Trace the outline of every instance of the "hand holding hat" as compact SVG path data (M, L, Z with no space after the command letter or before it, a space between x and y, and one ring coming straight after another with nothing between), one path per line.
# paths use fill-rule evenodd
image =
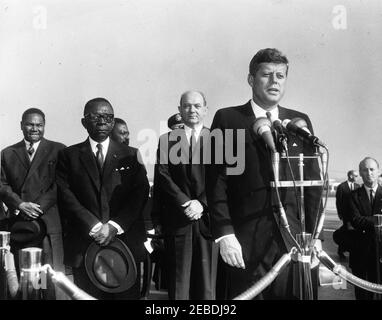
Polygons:
M98 245L102 246L106 246L114 239L117 234L118 230L112 225L108 223L104 223L106 224L102 224L101 228L93 235L93 238Z
M43 212L40 208L40 205L32 202L22 202L18 207L20 211L28 217L33 219L37 219L39 216L43 214Z

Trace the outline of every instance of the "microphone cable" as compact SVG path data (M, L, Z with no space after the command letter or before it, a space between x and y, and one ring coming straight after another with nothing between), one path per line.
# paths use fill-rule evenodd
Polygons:
M325 213L328 199L329 191L329 184L328 186L329 179L328 175L329 161L329 151L327 147L326 146L322 148L324 148L326 152L327 158L326 162L326 166L323 179L324 181L321 190L320 201L320 203L322 199L322 195L324 192L326 186L325 199L322 210L321 214L320 212L320 205L318 206L316 216L315 224L312 235L313 235L312 242L317 239L322 230L325 217ZM322 158L321 159L321 164L323 168L324 166L324 162Z

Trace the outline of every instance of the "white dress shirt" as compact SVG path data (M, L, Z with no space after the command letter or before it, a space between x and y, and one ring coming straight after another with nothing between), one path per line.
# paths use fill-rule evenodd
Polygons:
M368 196L370 202L370 189L374 190L373 191L374 200L375 198L376 193L378 186L378 184L377 184L373 187L371 188L367 187L365 184L363 185L365 189Z
M105 141L101 142L102 148L102 152L105 160L107 155L109 147L110 141L109 136ZM95 156L98 150L97 145L100 143L93 140L93 139L89 137L89 140L92 151ZM124 231L119 224L111 220L110 220L106 223L109 223L117 229L117 234L119 235L123 233L124 233ZM102 222L98 222L96 225L94 225L89 233L90 236L94 235L94 234L100 230L102 226Z
M195 128L193 129L189 127L186 125L184 125L184 128L188 143L190 143L191 136L192 132L192 130L195 130L195 134L196 140L197 142L199 139L199 137L203 128L203 123L201 124L195 125Z

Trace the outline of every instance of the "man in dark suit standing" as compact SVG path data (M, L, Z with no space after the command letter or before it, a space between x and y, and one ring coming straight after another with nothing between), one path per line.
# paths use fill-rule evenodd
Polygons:
M336 193L336 205L338 216L343 222L342 231L346 233L350 236L349 231L355 229L351 225L349 218L351 195L352 191L357 189L361 186L355 182L356 178L358 177L358 173L354 170L350 170L347 174L348 179L340 184L338 185ZM344 252L349 250L340 244L338 247L338 254L341 258L345 258Z
M55 271L64 271L63 258L62 229L57 204L57 190L55 178L55 172L58 152L66 146L62 144L44 139L45 125L45 115L39 108L29 108L22 114L21 129L25 138L18 143L4 149L1 154L1 181L3 185L0 196L9 209L9 223L10 229L17 220L34 220L42 222L46 228L47 235L41 243L36 245L42 247L45 257L44 262L51 264ZM27 244L15 244L15 250L30 246ZM60 299L64 296L56 289L56 298Z
M141 213L148 196L149 186L144 165L139 161L137 149L112 141L109 136L114 124L114 112L110 103L105 98L96 98L87 102L84 109L84 118L80 121L90 136L84 142L68 147L60 152L57 168L57 182L59 193L61 215L65 225L64 247L65 251L65 262L73 268L74 281L79 287L98 299L138 299L140 279L137 277L135 285L126 292L112 294L104 292L95 287L88 277L84 263L84 256L87 248L93 241L102 246L107 246L116 237L125 242L131 251L137 263L145 259L145 250L143 244L145 240L145 232Z
M267 273L283 254L290 250L293 244L285 234L283 228L278 226L279 222L278 213L272 202L272 191L270 183L273 179L270 153L262 138L254 134L252 127L258 117L267 117L280 120L298 118L304 119L308 126L309 131L313 134L311 123L307 115L297 111L280 107L279 102L284 94L288 71L288 59L276 49L262 49L252 58L249 68L248 82L252 89L252 99L244 105L220 109L216 112L211 129L211 136L220 132L223 138L221 142L213 143L211 149L213 153L230 150L244 155L237 160L244 164L235 169L226 156L220 164L215 153L212 158L212 165L207 167L206 185L207 197L211 215L211 222L214 239L219 243L221 256L227 267L227 298L231 299L242 293ZM292 269L288 266L267 289L255 298L259 299L294 299ZM302 230L300 217L293 191L281 190L281 199L285 208L293 237ZM320 192L313 188L306 188L305 197L305 224L307 232L312 232L320 199ZM289 154L294 156L299 154L312 155L315 150L312 146L291 135L288 139ZM320 180L317 162L312 161L304 165L305 180ZM289 170L280 170L280 175L285 174L287 179L291 181ZM226 137L233 131L233 138L230 142ZM294 176L299 176L295 165Z
M378 185L379 166L378 161L370 157L367 157L359 163L359 172L363 181L363 186L352 192L351 196L350 211L348 216L352 225L356 231L356 237L355 246L350 250L349 266L351 267L353 274L365 280L375 283L380 283L380 276L377 272L376 237L374 229L375 219L374 215L380 215L382 211L382 187ZM375 297L373 293L359 288L355 285L355 294L357 300L369 300Z
M160 223L165 239L165 247L169 271L169 298L178 300L199 299L215 299L215 288L217 257L217 248L211 237L209 215L205 191L205 168L203 164L203 150L209 134L209 130L203 126L203 120L207 113L206 99L202 93L197 91L188 91L181 96L179 109L185 128L174 130L160 137L154 183L154 203L157 203L153 218L155 224ZM160 216L156 217L155 212Z

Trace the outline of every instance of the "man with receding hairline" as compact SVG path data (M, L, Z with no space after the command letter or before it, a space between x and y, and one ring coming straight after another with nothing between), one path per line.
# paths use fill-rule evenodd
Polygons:
M145 258L145 249L143 244L145 240L145 232L141 214L148 196L149 185L147 180L145 167L138 161L138 153L137 149L115 142L108 137L114 125L114 112L110 102L103 98L96 98L87 102L84 109L84 116L81 121L89 136L84 142L69 147L60 152L57 168L57 182L60 198L61 214L66 226L64 242L65 252L65 262L73 268L74 281L82 289L99 299L139 299L140 280L137 276L134 286L125 292L112 294L104 292L93 285L88 276L84 264L84 256L87 248L93 241L101 246L107 246L116 238L124 241L132 252L137 264Z
M181 95L179 110L185 128L175 129L160 137L154 180L154 202L153 223L162 230L165 238L165 248L167 259L169 284L168 289L169 298L177 300L211 300L215 299L217 255L217 247L211 239L209 213L206 200L205 189L205 168L202 158L196 157L203 154L204 143L208 137L210 131L202 124L207 112L206 100L203 93L196 91L187 91ZM179 162L175 159L172 150L177 148L184 155Z
M371 157L366 157L359 163L359 172L363 182L363 186L352 192L350 207L350 221L355 230L355 244L350 252L349 265L351 267L353 274L367 281L377 283L378 281L376 262L380 258L376 256L376 245L374 227L375 219L374 215L382 213L382 187L378 185L378 177L380 172L379 168L379 164L377 160ZM367 291L355 286L355 294L357 300L368 300L375 299L379 300L381 299L371 292ZM381 274L378 278L381 279Z

